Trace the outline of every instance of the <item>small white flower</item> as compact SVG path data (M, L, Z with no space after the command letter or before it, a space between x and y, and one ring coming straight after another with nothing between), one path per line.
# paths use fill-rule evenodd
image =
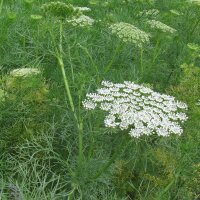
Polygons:
M118 125L120 124L118 123L116 123L115 120L115 116L113 115L110 115L106 116L106 117L104 121L106 127L109 127L114 128Z
M177 119L178 119L184 122L185 121L188 119L187 115L184 113L177 113L176 115Z
M96 109L94 108L98 105L92 101L86 100L84 102L83 100L83 105L86 109L91 110Z
M187 104L186 104L182 102L177 101L179 102L176 103L178 108L183 109L188 109L188 108Z
M104 95L108 95L112 92L108 89L99 89L96 91L100 94Z
M125 86L125 84L114 84L116 88L124 88Z
M130 89L126 89L126 88L122 90L127 93L131 93L134 92Z
M144 94L149 94L153 92L151 89L143 87L143 88L140 89L140 92Z
M113 106L109 103L105 102L100 105L100 109L104 110L105 111L109 111L112 107ZM86 106L84 105L83 103L84 107Z

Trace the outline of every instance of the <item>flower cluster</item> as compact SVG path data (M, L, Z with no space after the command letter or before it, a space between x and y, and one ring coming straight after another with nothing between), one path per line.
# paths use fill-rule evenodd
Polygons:
M150 36L149 34L141 30L133 25L132 25L128 23L121 22L113 24L110 27L111 32L116 35L125 42L129 42L134 44L139 47L140 47L144 44L149 42Z
M44 12L52 15L57 17L64 18L70 18L74 16L76 16L80 14L80 10L75 8L73 5L64 3L59 1L55 1L57 2L52 2L43 4L41 7Z
M116 128L120 128L122 130L129 130L129 135L133 137L139 137L143 135L147 135L156 134L160 136L168 136L172 133L179 135L182 134L183 130L180 124L187 120L187 115L181 110L187 110L187 106L184 102L176 101L174 97L163 94L156 92L149 88L133 83L135 82L124 81L124 83L114 83L107 81L102 81L102 88L98 89L96 93L91 93L87 94L87 98L83 101L83 105L86 109L91 110L95 109L97 107L104 111L108 113L104 121L106 127Z
M12 77L26 77L40 74L41 73L39 69L33 68L19 68L21 69L16 69L11 71L10 74Z
M153 29L157 29L161 31L167 33L165 32L174 33L177 31L175 29L159 21L155 20L147 20L146 23Z
M72 18L71 20L67 20L65 21L73 26L77 26L82 27L92 26L94 23L95 22L94 19L90 18L90 17L85 15L81 15L81 16L77 18Z
M138 16L141 17L155 17L159 14L159 10L155 9L152 9L148 10L144 10L140 12L139 12Z

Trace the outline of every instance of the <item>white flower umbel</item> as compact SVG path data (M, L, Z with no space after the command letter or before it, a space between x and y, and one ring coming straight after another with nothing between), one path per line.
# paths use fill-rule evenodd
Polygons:
M146 22L152 29L156 29L166 33L168 32L169 33L175 33L176 31L175 29L159 21L155 20L147 20Z
M67 20L65 21L73 26L83 27L92 26L94 24L95 20L85 15L81 15L80 17L71 19L72 20Z
M38 69L34 68L19 68L21 69L16 69L11 71L10 74L12 77L25 77L29 76L36 75L40 74L42 72Z
M111 82L107 81L103 81L102 84L103 88L97 89L96 93L90 93L86 95L86 99L83 101L83 105L86 109L91 110L98 108L108 113L107 114L104 121L106 127L117 128L124 130L128 130L130 135L133 137L139 137L143 135L147 135L156 134L160 136L168 136L173 133L174 134L181 135L183 131L181 124L187 120L187 117L183 110L187 110L187 106L185 103L175 100L175 98L171 96L155 92L151 89L134 83L134 82L125 81L121 84L117 83L115 84Z
M147 33L141 30L133 25L132 25L128 23L120 22L118 23L113 24L109 27L111 31L111 32L120 38L124 42L129 42L135 44L137 46L141 47L143 44L148 43L149 43L150 37L151 36Z

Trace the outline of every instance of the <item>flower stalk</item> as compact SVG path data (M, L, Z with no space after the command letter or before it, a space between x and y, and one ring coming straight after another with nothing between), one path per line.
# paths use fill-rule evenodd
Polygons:
M78 131L78 135L79 151L78 159L79 165L81 165L83 157L83 135L82 137L83 124L78 121L80 121L77 116L74 105L74 102L71 93L69 84L65 71L63 57L63 46L62 48L63 40L63 27L62 20L60 20L59 29L60 33L59 31L59 51L57 51L57 55L58 63L60 67L62 74L63 79L66 92L67 96L69 101L70 107L72 111L77 124Z

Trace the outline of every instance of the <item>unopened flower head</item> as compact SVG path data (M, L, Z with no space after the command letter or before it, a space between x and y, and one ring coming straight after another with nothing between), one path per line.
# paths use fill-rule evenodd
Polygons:
M200 100L198 100L196 104L198 106L200 106Z
M85 15L81 15L80 17L71 19L72 20L67 20L65 21L73 26L77 26L82 27L92 26L94 24L95 20L91 18L90 17Z
M147 20L146 22L152 29L156 29L166 33L168 32L169 33L175 33L176 31L175 29L159 21L155 20Z
M27 77L40 74L42 72L38 69L34 68L19 68L21 69L16 69L11 71L10 74L12 77Z
M129 42L135 44L135 45L140 47L144 44L149 42L150 36L149 34L141 30L133 25L132 25L128 23L120 22L121 23L116 23L111 25L110 28L111 32L117 36L125 42Z
M41 7L44 12L52 15L57 17L64 18L70 18L74 16L76 16L80 14L80 11L73 6L74 5L64 3L59 1L55 1L57 2L52 2L43 4Z
M187 117L183 110L187 110L187 106L184 102L176 101L174 97L156 92L149 88L133 83L135 82L124 81L124 83L114 83L107 81L103 81L102 84L103 87L99 89L94 93L90 93L86 95L86 99L83 101L83 105L86 109L91 110L98 108L106 112L107 114L104 121L106 127L117 128L123 130L127 130L132 137L139 137L143 135L147 135L156 134L160 136L168 136L173 133L174 134L181 135L183 131L181 124L187 120Z

